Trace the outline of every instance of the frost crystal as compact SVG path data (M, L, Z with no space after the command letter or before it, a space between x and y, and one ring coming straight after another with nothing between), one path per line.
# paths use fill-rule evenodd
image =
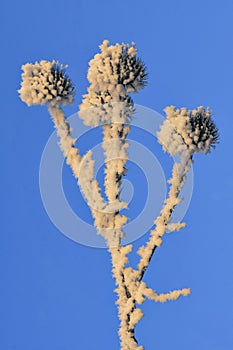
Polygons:
M163 146L164 151L168 152L171 156L179 154L187 150L192 154L201 152L204 153L209 153L211 148L215 146L218 142L219 136L218 130L212 119L210 110L201 106L194 110L188 110L185 108L177 109L173 106L165 108L166 115L166 119L162 125L159 132L157 134L159 143Z
M80 117L86 121L87 114L81 112L92 107L102 107L98 114L109 115L107 108L113 104L111 103L124 102L130 113L133 107L133 103L129 95L130 92L137 92L145 86L147 75L145 66L141 60L136 57L137 51L134 46L133 42L131 46L125 43L108 46L109 42L106 40L100 45L101 53L95 55L89 64L88 77L90 84L87 94L83 96L83 100L80 106Z
M22 100L29 106L34 105L43 105L50 101L51 104L55 104L57 103L62 105L71 104L73 101L74 87L70 78L65 74L65 70L67 67L60 64L56 61L48 62L50 61L42 60L33 64L28 63L22 66L23 73L22 74L22 78L21 89L18 91Z

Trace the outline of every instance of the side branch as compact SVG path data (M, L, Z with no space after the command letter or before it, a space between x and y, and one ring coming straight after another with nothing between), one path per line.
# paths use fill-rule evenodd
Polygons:
M67 120L63 111L59 105L49 105L49 112L53 120L55 128L57 129L57 134L59 138L59 145L66 159L67 164L71 167L74 177L78 179L79 175L80 166L82 159L79 150L75 147L76 139L71 136L71 128Z
M179 196L180 192L184 185L186 180L187 174L189 172L192 162L192 157L188 149L185 153L184 151L181 158L181 163L175 163L173 167L172 176L169 182L171 185L168 197L166 200L163 208L160 215L154 222L156 226L150 233L150 237L146 245L139 248L138 253L141 257L138 266L138 275L137 277L138 281L141 281L153 255L156 248L162 244L162 236L166 233L167 227L171 219L174 210L176 206L180 201ZM185 225L180 224L180 228Z
M79 153L79 150L75 147L76 139L71 136L71 128L65 116L63 111L59 105L54 105L49 105L49 111L54 123L54 125L57 130L57 134L59 138L59 145L66 159L67 164L71 167L74 177L78 180L78 184L83 194L86 199L95 221L95 225L100 233L106 238L108 233L116 226L113 223L112 212L105 202L100 192L100 188L98 182L94 177L94 160L92 160L92 155L90 151L82 157ZM121 209L118 203L117 211Z
M144 296L146 296L148 299L163 303L170 300L176 300L181 296L188 296L191 292L189 288L184 288L180 290L175 290L171 291L168 293L163 293L159 294L155 291L150 288L145 288L142 292Z

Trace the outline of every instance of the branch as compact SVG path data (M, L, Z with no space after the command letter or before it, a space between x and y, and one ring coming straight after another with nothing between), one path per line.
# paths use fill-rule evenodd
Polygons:
M171 291L168 293L163 293L159 294L155 291L150 288L145 288L141 290L142 294L146 296L148 299L163 303L170 300L176 300L181 296L187 296L191 294L190 288L184 288L180 290L175 290Z
M67 163L71 168L73 172L74 177L78 179L80 166L82 159L79 150L75 146L76 140L71 135L71 129L69 123L65 118L65 114L59 105L49 105L48 110L53 120L55 128L57 129L57 134L59 138L59 145L63 153Z
M162 210L160 215L154 222L156 226L150 233L150 237L146 245L139 248L138 253L141 257L138 266L138 280L141 281L153 255L156 248L162 244L162 237L166 232L167 226L171 220L172 214L176 206L180 201L179 196L180 192L184 185L186 180L187 174L189 172L192 162L192 158L188 150L182 153L181 163L175 163L173 167L172 176L169 182L171 185L169 193Z
M102 234L104 238L108 238L108 234L115 226L115 222L111 210L104 201L104 200L100 192L100 188L97 180L94 179L94 161L91 157L92 155L91 151L87 152L83 157L79 154L79 150L75 146L76 140L71 135L71 128L68 121L65 118L64 113L59 105L54 105L49 105L49 111L52 118L59 137L60 138L59 145L66 159L67 164L70 166L76 179L78 179L78 183L91 211L95 221L95 225L98 229L98 233ZM118 215L117 219L120 221L125 222L126 220ZM118 204L117 210L119 211L121 207Z

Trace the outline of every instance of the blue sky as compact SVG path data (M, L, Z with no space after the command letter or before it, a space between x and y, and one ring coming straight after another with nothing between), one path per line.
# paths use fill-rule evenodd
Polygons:
M105 39L109 39L111 43L135 41L141 57L148 67L149 77L148 86L133 98L136 104L145 106L161 113L167 105L185 106L191 108L201 105L210 106L221 135L221 142L213 153L207 156L200 155L196 157L194 165L194 192L185 219L188 228L165 238L163 246L156 253L145 277L150 286L161 292L176 288L189 287L193 290L190 297L162 305L148 301L143 306L145 316L137 326L136 333L139 343L147 349L231 350L233 346L233 260L232 256L233 234L231 221L233 205L232 164L232 97L233 27L232 23L233 5L231 0L216 1L152 0L142 2L128 1L49 1L32 2L24 0L19 2L3 3L1 15L1 49L2 83L1 87L2 113L1 153L2 171L0 267L1 271L0 326L1 331L0 348L6 350L72 350L119 349L117 311L115 305L114 282L112 278L109 254L105 249L99 249L78 244L61 234L48 217L42 202L39 185L39 169L42 152L53 130L52 123L45 107L28 107L19 100L17 92L19 87L22 64L42 59L56 59L69 65L69 73L77 87L77 97L74 105L66 108L67 115L75 114L88 85L86 78L88 62L98 50L98 45ZM73 210L89 220L88 214L78 200L80 196L69 169L64 167L62 176L65 195ZM146 176L129 163L129 178L134 184L135 197L132 201L136 215ZM153 145L153 139L133 130L132 137L155 152L160 148ZM167 170L167 156L157 155ZM79 141L83 149L88 147L88 137ZM134 243L138 247L146 240L146 234ZM98 134L93 134L92 140L98 141Z

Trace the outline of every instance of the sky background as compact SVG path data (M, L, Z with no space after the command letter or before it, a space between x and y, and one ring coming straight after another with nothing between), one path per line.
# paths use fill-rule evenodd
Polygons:
M233 2L229 0L216 1L204 0L189 1L185 0L125 1L44 1L34 2L22 0L18 2L4 2L1 6L1 104L2 108L1 137L1 187L0 286L0 350L74 350L119 349L117 309L109 255L106 250L81 245L65 237L52 223L45 210L40 196L39 177L40 159L47 141L53 131L53 125L45 107L28 107L18 98L22 64L42 59L56 59L69 65L68 73L76 85L77 93L75 104L66 108L67 115L75 114L88 85L86 75L89 61L98 50L98 46L105 39L109 39L111 43L135 41L141 57L147 66L149 74L148 86L133 98L136 103L160 112L168 105L191 108L201 105L210 106L214 113L214 119L220 131L221 142L209 156L197 155L194 164L194 192L185 218L186 228L165 238L163 246L157 251L145 276L147 283L159 292L166 292L175 288L189 287L193 290L191 296L161 305L150 301L143 304L144 317L137 326L136 333L140 345L144 345L146 349L233 350L233 231L231 222L233 206L232 120L233 66ZM62 177L66 198L75 212L86 220L91 220L79 199L80 195L69 168L64 167ZM134 184L134 191L132 219L137 215L143 202L146 177L135 165L129 163L129 180ZM152 139L134 129L132 137L152 151L160 151ZM158 153L157 157L167 172L169 161L167 156ZM88 148L90 138L80 139L80 147ZM147 239L145 235L135 242L135 250ZM99 142L98 135L93 134L92 141ZM132 255L132 264L137 262Z

